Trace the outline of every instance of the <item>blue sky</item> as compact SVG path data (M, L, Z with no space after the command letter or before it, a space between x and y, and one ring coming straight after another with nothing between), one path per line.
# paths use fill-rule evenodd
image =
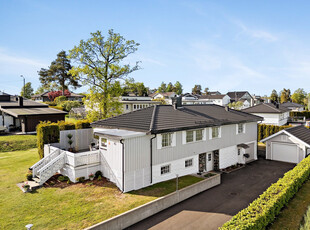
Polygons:
M280 90L287 87L293 91L300 87L310 92L310 31L309 1L172 1L93 1L34 1L0 0L0 89L13 94L19 93L22 86L22 73L35 89L39 86L37 71L49 65L59 51L72 49L80 40L89 38L90 33L100 29L104 34L111 28L126 38L141 43L139 50L126 61L130 63L140 60L142 69L129 75L137 81L142 81L151 88L158 87L162 81L169 82L181 81L185 91L190 91L195 83L224 93L228 91L247 90L252 94L269 95L273 89ZM88 87L83 87L76 92L86 91Z

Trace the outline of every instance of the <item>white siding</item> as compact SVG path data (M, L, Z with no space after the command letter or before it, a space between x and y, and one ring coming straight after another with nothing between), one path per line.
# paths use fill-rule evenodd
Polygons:
M264 124L274 125L281 126L286 124L288 119L289 113L287 112L282 114L275 114L267 113L269 114L263 113L253 113L251 114L256 115L264 118L265 119L261 122Z
M238 153L237 146L230 146L232 147L223 148L219 150L219 168L222 169L226 168L230 166L238 163Z
M77 130L68 130L60 131L60 148L63 149L67 150L70 146L68 143L68 139L67 135L71 133L72 137L73 142L72 147L79 151L82 150L89 150L89 146L93 140L93 129L79 129Z

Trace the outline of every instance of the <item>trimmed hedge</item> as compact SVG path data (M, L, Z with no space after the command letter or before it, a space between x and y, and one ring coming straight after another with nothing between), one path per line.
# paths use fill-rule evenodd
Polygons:
M244 230L261 230L266 229L267 226L272 223L283 207L287 205L289 201L296 193L305 181L309 179L310 171L310 157L307 157L291 170L284 174L283 178L280 178L277 182L273 184L261 195L255 200L246 208L242 210L238 213L229 221L224 224L220 229L221 230L243 229Z
M302 112L291 111L290 113L290 117L305 117L306 119L310 118L310 111L300 111Z
M60 131L67 130L90 128L90 122L86 120L82 121L80 121L75 124L70 122L60 121L56 123L46 122L40 122L37 126L37 141L38 153L41 159L44 155L44 144L57 143L59 142L60 135Z
M263 139L280 131L284 129L292 127L293 126L280 126L270 125L262 124L258 124L258 136L257 134L258 141L262 140Z

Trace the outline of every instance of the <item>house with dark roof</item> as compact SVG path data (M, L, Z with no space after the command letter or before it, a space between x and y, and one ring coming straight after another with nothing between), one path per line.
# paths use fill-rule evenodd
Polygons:
M245 91L235 91L233 92L228 92L227 94L231 99L231 103L241 101L243 104L241 108L242 109L244 109L254 105L254 99L250 94L249 92Z
M49 108L47 104L40 103L20 97L8 95L0 95L0 126L5 127L9 130L16 130L20 131L24 133L32 132L36 131L37 124L41 121L50 121L54 122L65 119L66 112L55 109Z
M131 112L140 109L152 106L161 104L161 102L152 100L152 98L148 96L121 96L119 99L119 101L122 105L123 109L123 113L126 113Z
M39 102L47 102L51 101L48 96L49 91L45 91L47 92L44 92L40 94L36 94L31 97L32 100ZM82 99L86 96L78 94L72 92L71 91L69 96L67 96L67 98L68 100L73 101L82 101Z
M102 171L103 176L115 183L123 192L139 189L157 183L175 178L176 174L180 176L196 173L203 173L211 171L219 171L236 164L245 164L257 159L257 122L263 120L260 117L243 112L229 109L224 107L212 104L204 105L183 105L180 97L175 100L174 105L156 105L91 123L93 134L98 137L98 148L86 153L72 154L56 146L51 146L43 151L52 151L54 155L44 152L48 160L41 159L32 169L36 172L35 167L45 167L46 162L60 160L68 155L68 159L83 154L83 162L87 162L81 167L75 167L74 163L80 160L72 161L72 168L66 164L55 166L55 170L60 170L62 174L68 176L72 182L76 182L76 177L84 176L87 180L89 172ZM48 176L42 175L39 177L47 179L53 175L48 171ZM87 137L77 139L88 140L89 134ZM87 161L86 157L93 155ZM60 143L65 142L60 139ZM62 135L66 139L66 135Z
M260 141L266 143L266 159L286 162L298 164L302 160L309 155L310 151L310 130L304 126L300 125L282 130Z
M201 102L207 102L218 105L223 106L227 106L230 102L231 98L226 94L214 94L212 95L201 95L198 100Z
M264 104L260 104L241 110L245 112L258 116L262 117L265 119L261 122L265 124L281 126L287 124L290 110L278 104L266 103L262 103Z
M297 112L304 111L304 106L300 104L292 102L286 102L284 103L283 103L279 106L289 109L291 111L295 111Z

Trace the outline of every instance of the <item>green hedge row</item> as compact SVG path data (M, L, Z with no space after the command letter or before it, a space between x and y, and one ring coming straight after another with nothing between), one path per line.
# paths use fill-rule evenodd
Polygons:
M82 120L75 123L66 122L64 121L60 121L56 123L46 122L40 122L37 126L37 141L38 153L41 159L44 155L44 144L54 143L58 143L59 141L60 135L60 131L65 130L70 130L79 129L90 128L90 122L86 120Z
M310 157L307 157L291 170L284 174L283 178L280 178L277 182L273 184L261 195L255 200L246 208L242 210L238 213L229 221L224 224L219 230L231 230L236 229L241 230L261 230L266 229L267 226L273 222L276 216L280 213L281 209L287 205L289 201L296 193L305 181L309 179L310 171Z
M290 126L280 126L270 125L262 124L258 124L258 136L257 134L258 141L262 140L263 139L280 131L287 128L292 127Z
M310 111L295 112L293 111L291 112L290 113L290 117L305 117L307 118L305 119L310 118Z

